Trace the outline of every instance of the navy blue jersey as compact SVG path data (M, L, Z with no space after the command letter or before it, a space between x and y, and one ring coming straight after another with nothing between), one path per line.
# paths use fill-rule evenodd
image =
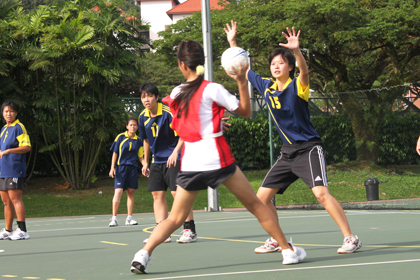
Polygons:
M167 105L160 102L158 102L158 108L156 117L151 117L148 109L144 109L139 116L139 134L142 139L148 139L153 156L152 161L154 163L166 163L169 157L177 145L179 140L179 137L171 127L172 115ZM178 159L179 161L181 152L179 152Z
M125 132L118 135L115 139L110 149L114 153L118 154L116 165L130 165L138 167L137 158L143 157L144 153L142 140L136 134L133 138L129 138L128 133L129 132Z
M299 80L299 78L289 79L282 91L278 91L276 81L272 79L263 78L251 70L248 70L248 80L263 96L283 143L288 144L293 144L297 142L308 141L312 139L320 139L311 122L308 105L309 95L309 86L307 86L305 90L303 90Z
M25 128L23 124L17 120L9 126L5 125L1 130L0 139L0 150L4 151L11 148L17 148L23 146L31 146L30 139ZM26 173L26 153L20 154L16 154L10 153L3 156L0 160L0 178L16 178L25 177Z

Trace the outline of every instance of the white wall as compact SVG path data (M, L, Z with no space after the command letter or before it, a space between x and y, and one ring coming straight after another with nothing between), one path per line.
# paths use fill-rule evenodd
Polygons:
M173 15L173 23L176 23L177 21L186 17L188 17L192 15L193 14L190 13L186 14L177 14Z
M159 38L157 33L164 30L166 25L172 24L172 19L165 13L172 8L172 1L168 0L161 0L163 1L156 0L152 1L142 0L141 3L141 17L144 21L150 25L150 39L155 40Z
M174 15L172 22L171 18L165 13L170 10L174 7L171 0L141 0L141 17L144 21L150 25L150 39L153 40L159 39L158 32L165 30L165 26L177 22L178 20L191 15L192 14L178 15ZM180 4L188 0L179 0Z

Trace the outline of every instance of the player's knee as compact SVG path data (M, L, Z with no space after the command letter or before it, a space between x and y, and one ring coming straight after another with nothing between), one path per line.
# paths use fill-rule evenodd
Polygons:
M161 194L163 193L157 192L152 192L153 200L156 202L166 202L165 193Z
M315 196L320 203L323 204L326 202L327 202L331 195L327 192L322 192L320 193L316 193Z
M123 193L119 191L115 191L113 199L113 202L120 203L121 198L122 194Z

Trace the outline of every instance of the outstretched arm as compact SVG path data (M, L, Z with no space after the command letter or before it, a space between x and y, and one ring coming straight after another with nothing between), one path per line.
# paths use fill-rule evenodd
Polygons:
M248 89L248 85L246 76L248 71L248 62L243 68L241 64L238 65L238 69L233 68L234 74L232 74L226 71L227 75L228 75L232 78L237 81L240 98L239 104L237 109L234 112L241 116L248 118L252 116L252 113L249 93Z
M227 36L227 39L229 43L230 47L238 47L236 43L237 24L238 23L232 20L231 19L231 24L226 24L226 28L224 28L224 30ZM247 69L245 73L245 78L248 79L248 73L249 69Z
M288 41L287 44L279 43L280 46L288 48L292 50L296 58L296 59L299 69L300 74L299 75L299 79L303 88L307 87L309 84L309 71L305 60L300 50L299 46L299 42L300 30L299 30L296 35L295 29L296 28L292 27L292 32L287 26L287 35L284 31L282 33Z
M236 40L237 26L237 22L231 20L231 25L227 24L226 23L226 28L224 28L224 30L227 36L227 39L230 45L230 47L237 47Z

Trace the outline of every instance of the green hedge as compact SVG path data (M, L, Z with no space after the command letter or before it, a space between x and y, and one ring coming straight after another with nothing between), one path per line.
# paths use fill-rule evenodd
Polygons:
M268 118L266 113L259 113L255 119L246 119L241 117L230 120L231 126L229 131L225 132L225 136L233 152L239 166L244 169L260 169L270 167L270 147ZM379 135L379 143L380 149L379 153L378 164L383 165L403 165L420 164L420 158L415 151L415 147L420 131L420 116L416 114L412 114L405 116L401 116L396 113L391 113L385 117L384 122ZM336 115L328 117L318 116L311 119L316 130L322 138L324 144L326 160L328 164L356 160L356 154L355 141L350 120L345 115ZM272 130L274 149L274 158L278 156L282 143L273 124Z
M407 114L403 116L394 113L389 115L384 119L384 123L382 126L379 137L379 153L378 164L385 165L405 165L420 164L420 158L416 151L416 145L420 131L420 116L417 114Z

